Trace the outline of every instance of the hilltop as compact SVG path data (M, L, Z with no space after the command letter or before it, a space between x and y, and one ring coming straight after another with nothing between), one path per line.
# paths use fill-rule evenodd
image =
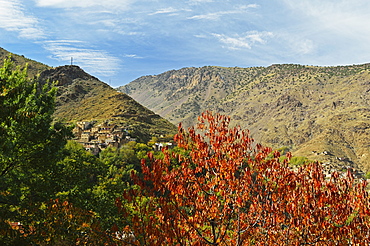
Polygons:
M137 138L140 141L147 141L154 136L166 136L174 134L177 131L175 126L152 111L144 107L126 94L119 92L97 78L90 75L77 66L70 65L53 68L33 60L15 54L11 54L11 58L14 64L23 68L27 63L29 77L36 77L41 84L50 81L56 82L57 92L55 118L67 123L74 123L81 121L108 122L112 124L118 124L130 128L132 136ZM0 49L1 64L9 54L6 50Z
M90 75L77 66L70 65L68 66L63 66L43 71L40 75L39 80L44 83L46 80L57 81L57 105L55 114L56 118L62 119L67 122L86 121L109 122L113 124L117 124L124 125L131 128L134 135L142 141L148 141L151 136L162 136L174 134L176 129L174 125L138 103L128 95L117 91L105 83Z
M241 68L237 67L231 68L209 66L198 68L186 68L170 71L154 76L143 76L118 89L132 96L137 101L175 124L181 122L186 126L193 125L198 115L205 110L210 110L231 116L233 124L250 129L252 137L258 142L271 147L291 150L295 156L305 156L312 160L317 160L322 162L326 165L328 170L352 168L366 172L370 171L369 159L370 155L370 109L369 105L370 79L370 64L348 66L326 67L287 64L262 67Z

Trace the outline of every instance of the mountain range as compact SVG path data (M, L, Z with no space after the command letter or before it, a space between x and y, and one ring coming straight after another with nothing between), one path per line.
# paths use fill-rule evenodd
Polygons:
M66 122L89 121L121 123L129 126L141 141L147 141L154 136L170 136L176 132L175 125L181 122L186 127L194 125L199 115L206 110L231 116L231 125L248 129L256 142L283 151L290 151L302 160L321 161L328 172L353 168L360 177L370 171L369 159L370 155L370 64L326 67L291 64L276 64L268 67L232 68L209 66L198 68L191 67L168 71L161 74L141 77L124 86L114 89L105 83L87 73L77 66L67 65L54 68L12 53L11 58L16 65L24 67L27 62L29 76L37 78L42 84L46 81L56 81L58 90L55 117ZM0 58L2 62L10 53L0 47Z
M141 77L124 86L117 88L137 101L175 124L181 122L186 126L192 126L201 112L209 110L231 116L231 123L250 130L252 137L258 142L276 149L292 151L294 156L306 157L310 160L323 162L329 172L333 170L344 170L349 167L362 172L370 172L370 159L370 64L326 67L297 65L293 64L276 64L268 67L258 67L244 68L234 67L230 68L211 66L196 68L192 67L169 71L157 75Z

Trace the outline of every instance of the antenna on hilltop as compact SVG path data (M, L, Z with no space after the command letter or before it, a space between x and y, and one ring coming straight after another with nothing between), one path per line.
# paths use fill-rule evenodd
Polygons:
M73 57L71 57L71 65L73 65Z

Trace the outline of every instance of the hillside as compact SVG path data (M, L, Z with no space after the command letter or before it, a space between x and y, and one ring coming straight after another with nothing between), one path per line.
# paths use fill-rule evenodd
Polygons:
M130 128L133 136L137 138L141 141L147 141L153 136L170 135L176 133L176 127L168 121L139 104L129 96L123 93L118 92L98 79L88 74L77 66L64 66L53 68L43 64L12 53L11 58L15 65L22 67L28 66L28 73L30 77L37 77L41 84L47 81L57 81L57 96L55 116L56 118L65 122L74 123L78 121L86 121L107 122L123 125ZM0 48L0 66L10 52Z
M46 65L36 61L27 58L21 55L18 55L10 52L0 47L0 64L2 64L5 58L6 59L10 54L12 62L17 66L21 66L19 67L23 68L27 65L26 64L28 65L28 74L31 78L38 75L43 71L47 69L50 69L50 67Z
M133 136L138 138L142 141L148 141L153 136L157 136L174 134L176 129L174 125L141 105L124 93L118 92L103 82L85 72L77 66L63 66L43 71L40 75L39 80L44 83L46 80L57 81L57 105L55 115L56 118L61 119L66 122L86 121L107 122L124 125L132 129Z
M194 125L197 115L206 110L210 110L231 116L233 123L251 130L251 134L259 143L276 148L288 147L295 156L306 156L311 160L317 160L325 163L328 169L340 169L351 167L366 172L370 172L370 110L369 106L370 78L370 64L351 66L325 67L307 66L287 64L288 65L274 65L267 67L237 68L209 67L195 68L186 68L166 72L156 76L144 76L118 89L130 95L137 101L175 124L182 122L186 126Z

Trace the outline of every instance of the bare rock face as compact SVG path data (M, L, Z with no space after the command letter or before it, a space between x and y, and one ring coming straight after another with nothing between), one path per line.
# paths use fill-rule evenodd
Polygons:
M110 88L108 85L102 82L95 77L90 75L80 68L80 67L72 65L68 65L66 66L62 66L46 70L41 73L39 77L39 80L41 84L47 81L52 82L57 86L57 105L60 106L66 103L71 102L76 102L82 99L86 96L89 97L93 91L97 90L101 90L105 88Z
M79 67L74 65L65 65L67 66L62 66L55 68L43 71L40 75L40 80L44 81L47 79L51 81L58 81L57 85L60 86L64 86L72 84L74 80L78 79L81 80L99 80L95 77L90 75L83 70Z

